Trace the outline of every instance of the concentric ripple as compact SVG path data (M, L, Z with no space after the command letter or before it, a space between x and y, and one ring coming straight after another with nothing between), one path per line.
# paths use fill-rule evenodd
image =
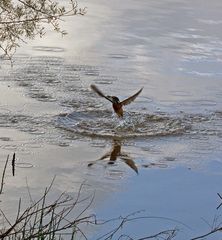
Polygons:
M58 127L62 128L80 135L94 137L101 137L105 138L110 137L131 138L140 137L147 137L162 136L175 135L184 133L189 126L184 122L179 119L166 116L144 114L132 112L128 113L124 116L124 119L120 119L113 115L112 112L106 111L101 111L91 110L93 111L82 112L84 111L74 112L69 114L63 115L58 116Z

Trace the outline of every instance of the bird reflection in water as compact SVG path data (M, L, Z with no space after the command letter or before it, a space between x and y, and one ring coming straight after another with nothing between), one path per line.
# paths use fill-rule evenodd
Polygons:
M135 163L130 157L129 155L121 151L122 144L120 140L118 140L114 139L111 151L110 151L102 156L102 157L96 160L89 163L88 166L89 167L93 166L94 164L98 163L102 160L104 160L108 159L107 165L112 165L119 159L121 160L126 164L138 174L138 169Z

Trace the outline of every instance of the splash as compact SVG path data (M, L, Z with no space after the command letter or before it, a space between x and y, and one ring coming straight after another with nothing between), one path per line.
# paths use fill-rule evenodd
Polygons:
M67 130L84 136L97 137L104 137L102 138L111 137L127 138L144 137L167 136L172 135L176 135L184 133L188 127L186 123L185 123L179 119L166 116L156 115L152 115L144 113L140 113L132 112L126 114L123 119L117 117L108 111L94 111L82 112L73 112L66 115L62 115L58 116L58 126Z

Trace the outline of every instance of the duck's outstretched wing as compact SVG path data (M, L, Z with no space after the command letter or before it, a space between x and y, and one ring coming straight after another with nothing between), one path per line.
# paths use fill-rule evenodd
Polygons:
M106 98L108 101L112 102L112 100L105 95L93 84L90 86L92 90L96 92L99 96Z
M138 95L142 92L143 88L142 87L139 91L130 97L126 99L121 102L122 105L127 105L134 101Z

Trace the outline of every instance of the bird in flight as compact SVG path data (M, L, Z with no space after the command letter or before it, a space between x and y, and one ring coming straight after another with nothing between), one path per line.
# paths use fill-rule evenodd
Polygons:
M93 84L90 86L92 90L96 92L99 96L103 97L112 103L113 108L115 112L118 116L119 117L123 117L123 106L127 105L134 101L139 94L140 94L143 89L142 87L138 92L126 99L120 102L119 98L115 96L111 96L105 95Z

